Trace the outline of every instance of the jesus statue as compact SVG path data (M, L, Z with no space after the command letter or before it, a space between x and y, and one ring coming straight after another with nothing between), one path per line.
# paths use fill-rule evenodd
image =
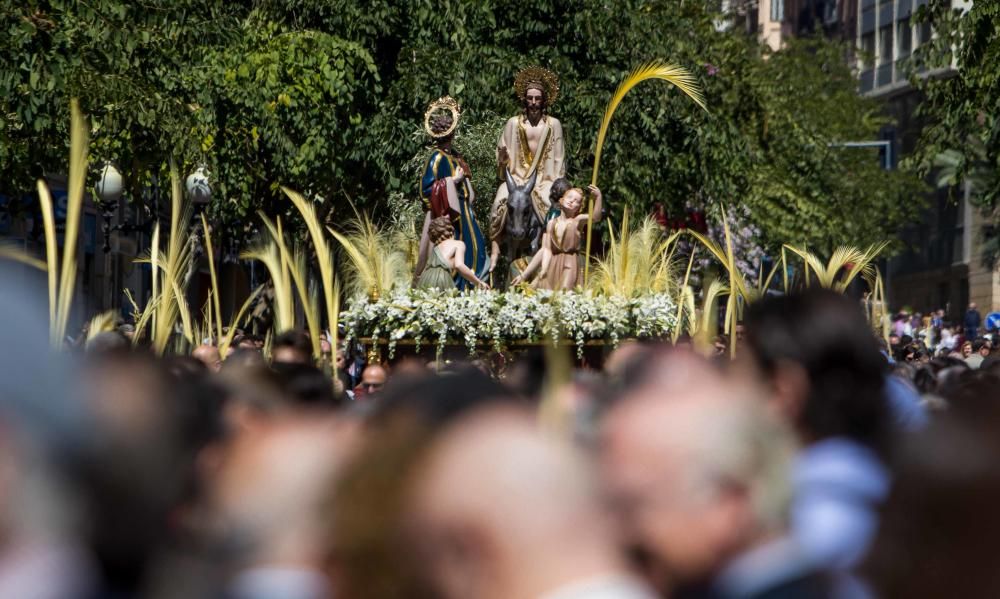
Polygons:
M492 261L495 265L499 252L498 241L503 235L507 209L508 188L505 182L504 169L508 170L515 183L520 186L526 184L533 173L537 173L531 195L533 209L539 223L545 224L550 208L549 192L554 180L565 176L564 145L561 122L547 113L558 97L559 87L557 75L539 66L531 66L520 71L515 78L514 89L523 107L522 113L509 119L502 130L497 147L498 175L502 182L498 188L490 213L489 233L492 244Z

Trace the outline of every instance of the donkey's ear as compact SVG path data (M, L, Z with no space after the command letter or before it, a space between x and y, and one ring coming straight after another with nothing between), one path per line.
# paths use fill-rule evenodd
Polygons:
M513 178L509 169L505 167L504 172L505 178L508 194L513 194L517 187L516 183Z
M533 170L533 171L524 188L525 193L532 191L535 185L537 177L537 169Z

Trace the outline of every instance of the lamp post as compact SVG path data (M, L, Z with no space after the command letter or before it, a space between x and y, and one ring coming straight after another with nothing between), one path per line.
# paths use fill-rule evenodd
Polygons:
M105 161L101 169L99 178L95 186L95 191L101 203L103 222L102 231L104 240L103 249L104 253L110 252L110 235L112 231L111 221L123 194L123 176L111 161Z

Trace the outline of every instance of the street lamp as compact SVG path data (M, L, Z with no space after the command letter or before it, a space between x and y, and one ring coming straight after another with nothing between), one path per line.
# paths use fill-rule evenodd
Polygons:
M186 178L186 188L188 196L197 208L201 208L208 204L212 197L212 191L209 182L209 172L206 166L201 165Z
M102 250L106 253L111 251L110 236L112 229L111 223L114 213L123 194L123 176L111 161L105 161L100 172L100 176L95 186L95 191L101 203L103 222L102 230L104 241Z
M119 170L109 161L105 161L103 166L100 172L100 176L95 187L95 191L103 204L108 204L117 203L123 193L123 178Z

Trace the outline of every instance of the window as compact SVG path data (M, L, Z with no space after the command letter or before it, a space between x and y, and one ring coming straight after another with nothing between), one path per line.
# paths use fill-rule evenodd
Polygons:
M931 24L925 21L919 24L918 29L918 43L922 45L928 43L931 39L932 35L932 31Z
M861 40L861 59L863 67L870 67L873 61L875 48L875 37L873 32L862 35Z
M908 56L912 49L912 27L909 19L907 18L899 21L897 25L897 33L898 55L901 56Z
M836 22L837 18L837 4L836 0L826 0L823 9L823 17L825 23L831 23Z
M891 25L880 28L879 33L879 60L881 64L892 62L893 46L893 29Z
M784 6L785 0L771 0L770 9L770 17L771 21L784 21Z

